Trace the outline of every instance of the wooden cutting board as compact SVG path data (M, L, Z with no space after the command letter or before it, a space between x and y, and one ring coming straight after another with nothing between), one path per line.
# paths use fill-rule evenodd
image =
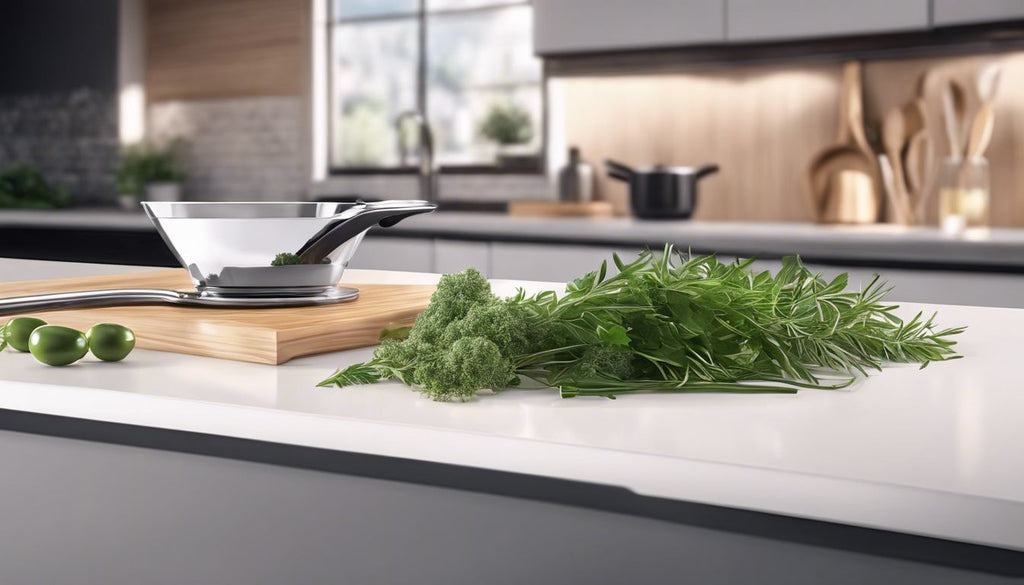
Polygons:
M512 216L557 217L611 217L615 213L611 203L603 201L574 202L538 201L511 201L508 206L508 213Z
M268 364L281 364L295 357L374 345L381 330L391 325L410 324L427 305L434 285L361 284L353 286L360 290L359 298L354 301L324 306L260 309L233 309L161 306L108 307L30 313L53 324L69 326L83 331L100 322L120 323L134 330L140 348ZM97 290L117 288L166 288L180 290L195 290L186 272L180 268L134 274L0 283L0 298L77 290ZM5 322L13 316L0 316L0 323Z

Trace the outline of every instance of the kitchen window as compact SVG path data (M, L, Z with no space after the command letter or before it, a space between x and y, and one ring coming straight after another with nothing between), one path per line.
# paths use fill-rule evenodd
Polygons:
M329 33L329 151L331 174L410 172L416 164L418 134L412 123L396 129L396 117L407 111L424 112L434 134L436 160L445 172L541 172L544 130L542 63L532 52L532 4L524 0L332 0Z

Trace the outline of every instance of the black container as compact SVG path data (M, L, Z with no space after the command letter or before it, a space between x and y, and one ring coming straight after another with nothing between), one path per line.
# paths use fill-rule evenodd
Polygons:
M719 166L714 164L697 167L669 167L661 165L642 169L635 169L612 160L605 160L608 176L628 183L630 187L630 199L632 211L636 217L647 219L687 219L692 216L697 202L697 180L719 171Z

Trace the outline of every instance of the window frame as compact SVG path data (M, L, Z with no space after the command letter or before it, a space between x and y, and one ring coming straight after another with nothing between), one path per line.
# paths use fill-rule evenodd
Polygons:
M416 109L426 120L427 104L427 21L430 16L468 14L476 12L488 12L512 7L533 5L533 0L519 0L512 2L491 2L478 6L427 11L427 0L418 0L416 13L405 12L343 18L336 18L334 14L334 1L327 0L326 65L327 119L322 122L326 124L327 150L327 173L329 177L352 175L413 175L418 173L418 165L396 166L335 166L332 149L334 143L333 64L333 37L335 27L339 24L357 24L361 22L382 22L392 20L416 19L417 27L418 49L416 67ZM531 176L544 175L547 171L548 145L548 78L546 61L539 57L541 69L539 82L541 114L539 122L540 128L540 146L536 154L536 163L528 167L508 168L495 164L473 164L439 165L439 173L455 175L498 175Z

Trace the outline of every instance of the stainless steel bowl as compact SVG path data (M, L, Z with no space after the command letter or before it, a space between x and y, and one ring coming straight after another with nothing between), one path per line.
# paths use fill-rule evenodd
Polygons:
M437 206L423 201L388 201L371 203L253 202L150 202L141 203L149 217L172 252L189 273L198 291L203 294L239 297L319 295L336 286L367 231L375 225L390 226L409 216L434 210ZM276 266L271 263L282 253L294 255L302 263Z

